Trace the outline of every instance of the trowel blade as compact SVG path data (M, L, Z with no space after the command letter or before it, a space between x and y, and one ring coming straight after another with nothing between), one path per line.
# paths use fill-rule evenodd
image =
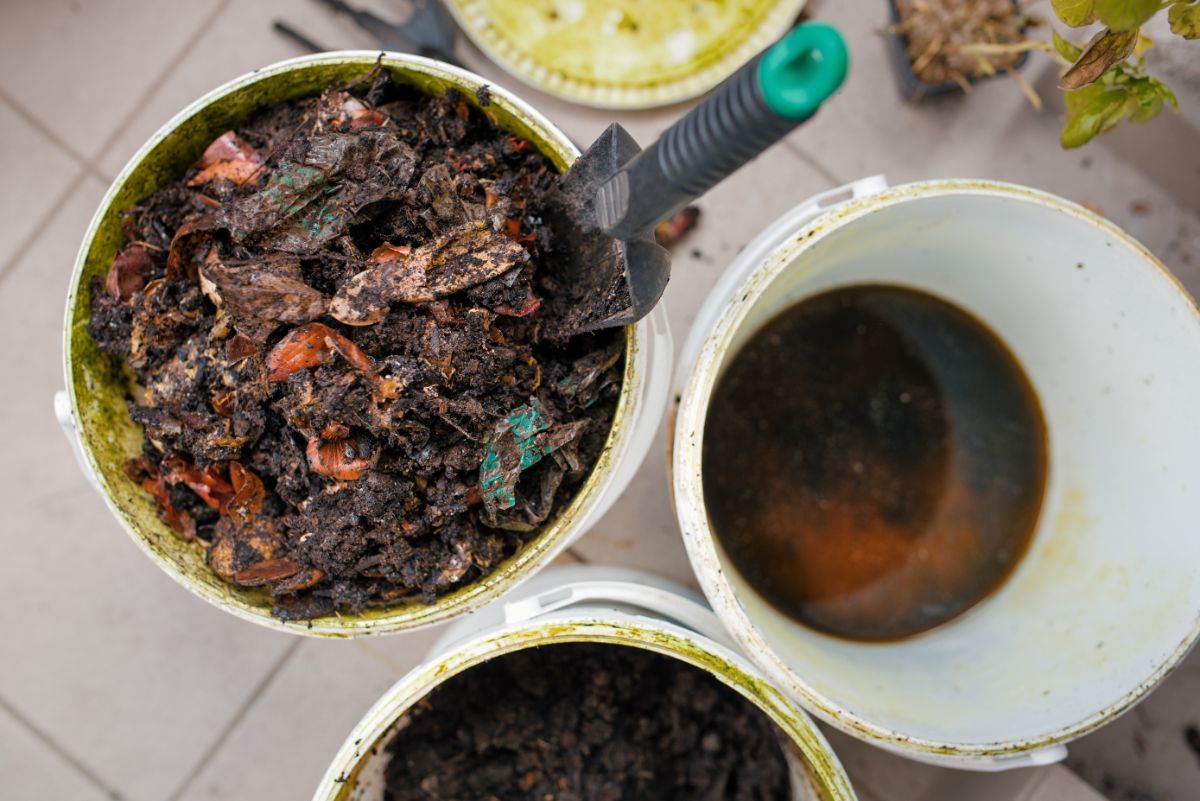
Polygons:
M553 333L564 335L625 325L643 318L659 300L669 277L670 253L655 243L652 230L633 240L618 240L603 232L597 224L594 205L598 187L641 150L635 140L618 123L612 123L562 177L548 207L559 267L556 277L558 293Z

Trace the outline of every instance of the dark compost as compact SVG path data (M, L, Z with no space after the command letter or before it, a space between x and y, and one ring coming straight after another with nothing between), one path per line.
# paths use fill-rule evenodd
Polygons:
M623 366L623 332L557 338L546 324L556 298L554 236L541 221L541 202L555 181L555 168L532 144L501 131L488 119L484 92L476 109L454 90L433 98L398 85L378 69L354 84L274 108L214 140L182 179L159 190L126 217L129 244L115 257L105 279L93 279L90 333L104 351L122 358L132 374L130 415L145 428L144 452L125 466L128 474L158 499L160 517L182 537L205 545L212 570L236 586L269 588L277 617L300 620L418 596L426 602L486 575L529 540L572 497L598 457L613 418Z
M706 673L672 658L630 647L590 644L562 644L514 652L479 665L446 681L408 712L389 748L385 801L447 801L454 800L505 801L785 801L791 797L789 773L778 728L762 711Z

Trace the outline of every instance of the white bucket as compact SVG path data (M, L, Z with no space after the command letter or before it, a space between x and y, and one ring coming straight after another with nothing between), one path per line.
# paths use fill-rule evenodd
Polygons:
M1180 662L1200 634L1200 544L1195 513L1200 481L1200 320L1191 297L1150 253L1111 223L1069 202L1031 189L982 181L939 181L889 188L877 177L817 199L784 216L743 251L705 304L683 352L673 454L674 501L693 568L713 607L747 654L775 681L812 712L848 733L916 759L985 771L1053 762L1066 755L1062 743L1105 723L1132 706ZM1001 589L955 621L907 641L879 644L839 640L795 623L761 599L733 568L710 532L700 478L705 409L724 362L770 317L799 299L836 287L861 283L890 283L925 290L972 311L1006 342L1023 365L1042 403L1048 428L1049 474L1045 500L1030 551ZM853 198L824 212L822 205Z
M126 413L127 378L97 348L86 331L90 309L88 281L105 274L116 251L124 244L121 215L164 184L177 178L213 138L257 112L360 76L378 63L398 81L432 94L455 87L472 106L479 102L475 91L489 82L473 73L416 55L346 50L296 58L249 73L206 94L170 120L139 149L111 186L84 236L68 294L64 341L66 388L55 400L55 410L84 470L135 543L168 574L187 589L231 614L263 625L305 635L341 637L406 630L437 623L478 608L499 597L543 567L594 524L623 492L650 446L668 398L672 344L663 307L627 329L623 383L609 435L595 465L574 496L519 551L486 576L429 603L405 599L384 607L368 607L361 615L329 615L309 621L286 622L271 616L272 599L267 591L230 586L209 570L200 544L183 542L157 516L155 502L121 469L125 461L141 452L143 434ZM500 128L526 137L562 171L579 153L566 135L527 103L501 87L491 85L491 102L486 112Z
M789 758L794 801L854 801L855 797L843 768L820 731L800 708L773 687L746 658L737 653L716 617L698 596L667 580L637 571L589 565L550 569L528 581L503 604L496 604L450 626L423 663L397 682L355 727L331 764L314 795L314 801L382 801L387 757L386 747L405 712L444 681L487 660L525 648L572 642L589 642L638 647L678 659L705 671L755 704L777 724Z

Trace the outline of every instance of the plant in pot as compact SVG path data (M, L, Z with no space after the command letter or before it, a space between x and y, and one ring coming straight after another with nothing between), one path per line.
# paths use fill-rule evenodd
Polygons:
M1155 44L1141 29L1156 14L1165 13L1171 33L1190 40L1200 38L1200 0L1051 0L1056 17L1070 28L1103 25L1086 43L1076 43L1052 30L1050 41L1026 37L1025 32L1040 23L1013 0L890 0L893 24L889 27L903 93L911 99L959 91L969 91L973 82L1004 72L1011 76L1036 109L1043 105L1035 91L1017 72L1030 50L1045 50L1067 67L1061 81L1067 112L1059 142L1065 148L1080 147L1125 120L1142 123L1154 118L1166 106L1179 107L1174 93L1161 81L1148 73L1144 55Z
M1024 12L1019 3L1012 0L889 0L892 22L888 29L902 94L910 100L918 101L927 97L969 91L974 82L1005 73L1014 79L1036 107L1041 106L1037 96L1017 71L1025 62L1027 49L1032 49L1025 36L1025 30L1038 20Z
M1159 0L1051 0L1059 20L1072 27L1081 27L1100 23L1105 25L1082 47L1053 32L1052 50L1069 66L1060 83L1065 92L1067 116L1060 138L1063 148L1078 147L1113 128L1123 120L1141 123L1154 118L1167 104L1177 110L1178 104L1174 94L1163 82L1147 73L1144 55L1154 42L1141 32L1141 27L1157 14L1166 11L1171 32L1186 39L1200 39L1200 0L1176 0L1170 3Z

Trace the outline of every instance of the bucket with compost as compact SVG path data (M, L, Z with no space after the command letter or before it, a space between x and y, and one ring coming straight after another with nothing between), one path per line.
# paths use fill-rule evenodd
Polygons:
M591 800L840 801L855 798L839 762L813 723L729 646L719 623L702 601L677 585L640 572L595 566L547 570L514 593L510 602L495 605L448 630L425 663L400 680L360 722L330 767L314 797L315 801L369 801L442 798Z
M66 312L67 383L85 464L134 540L186 587L244 618L306 632L337 635L410 628L478 607L549 562L619 494L643 454L664 399L665 379L649 384L650 363L661 377L671 350L662 317L620 329L573 335L554 332L564 253L541 214L546 194L577 153L563 134L518 100L472 75L419 57L333 54L292 60L231 83L181 113L147 144L115 182L85 238Z

